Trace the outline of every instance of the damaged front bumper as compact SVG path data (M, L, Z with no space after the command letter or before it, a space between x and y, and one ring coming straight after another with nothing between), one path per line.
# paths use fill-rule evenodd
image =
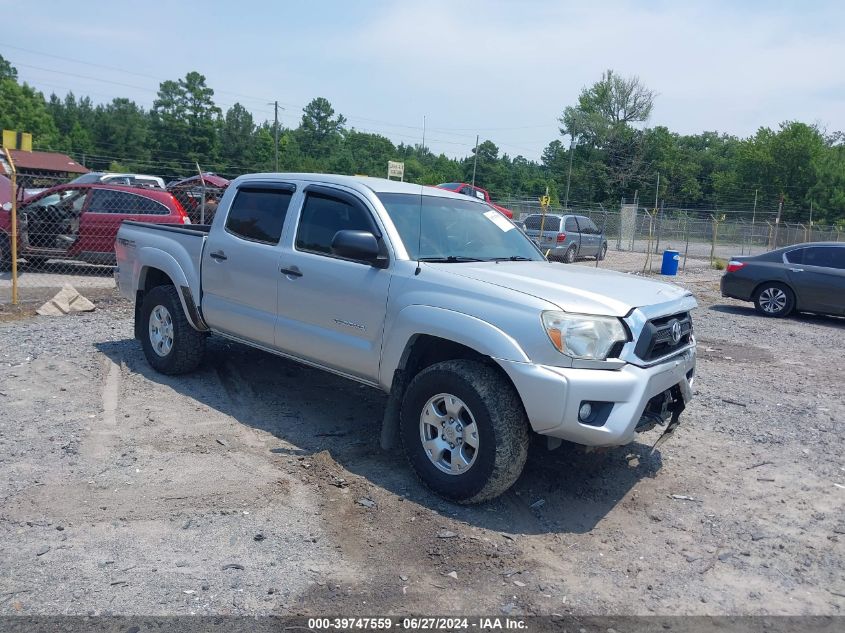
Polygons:
M696 356L694 346L660 363L646 368L628 364L617 370L566 368L499 360L518 390L533 430L541 434L590 446L618 446L631 442L637 433L668 422L670 434L678 424L680 413L692 397L692 384L694 380ZM589 403L594 412L593 418L583 422L580 413L585 403Z

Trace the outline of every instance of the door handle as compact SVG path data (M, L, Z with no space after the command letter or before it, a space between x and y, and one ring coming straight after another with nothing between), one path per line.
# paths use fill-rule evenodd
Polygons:
M288 276L297 277L302 277L303 273L299 269L299 268L295 266L291 266L290 268L280 268L280 272Z
M790 268L790 271L793 272L804 272L804 270L799 268Z
M215 251L209 253L209 256L214 259L218 261L222 261L227 260L227 257L223 251Z

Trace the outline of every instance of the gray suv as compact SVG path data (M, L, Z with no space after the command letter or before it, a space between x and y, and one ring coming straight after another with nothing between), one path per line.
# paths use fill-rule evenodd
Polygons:
M573 263L577 257L592 256L600 260L605 259L608 244L602 232L589 217L575 215L545 214L545 221L540 213L526 216L522 223L526 235L534 241L544 253L548 251L548 259Z

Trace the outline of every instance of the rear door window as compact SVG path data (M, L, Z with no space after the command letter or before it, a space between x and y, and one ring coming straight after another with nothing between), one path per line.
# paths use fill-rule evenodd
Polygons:
M845 252L845 249L829 246L819 246L815 247L809 247L802 249L802 259L801 264L811 266L842 269L844 268L841 253ZM793 251L788 255L792 255ZM793 260L789 259L790 263Z
M147 197L127 192L107 189L95 189L92 193L91 201L87 211L95 213L153 215L167 215L171 212L167 206Z
M575 233L579 232L579 228L575 218L573 217L567 217L565 224L565 232Z
M226 220L225 229L230 233L242 239L268 244L277 244L280 239L285 219L293 194L293 188L275 188L253 187L244 186L240 188L233 201Z

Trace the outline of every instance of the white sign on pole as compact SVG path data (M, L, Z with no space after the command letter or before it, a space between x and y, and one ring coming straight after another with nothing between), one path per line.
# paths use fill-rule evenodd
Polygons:
M388 179L392 177L398 178L403 181L404 173L404 162L388 161Z

